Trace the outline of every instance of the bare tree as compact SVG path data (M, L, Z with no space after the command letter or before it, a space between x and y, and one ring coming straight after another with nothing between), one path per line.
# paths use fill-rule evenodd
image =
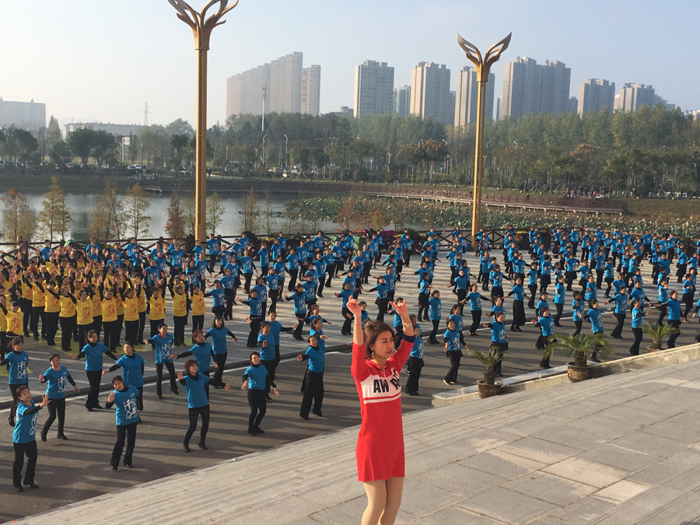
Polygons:
M72 221L69 209L66 204L66 199L64 190L59 184L57 177L52 176L51 185L42 202L42 209L38 215L38 221L40 230L52 243L55 235L62 239L66 239L69 232L69 225Z
M90 235L102 240L121 239L125 229L125 221L123 197L119 195L116 182L112 181L106 181L104 191L95 197L95 203L92 213L92 222L90 228Z
M217 228L223 223L223 216L225 212L225 208L219 195L218 192L215 192L207 198L206 215L207 229L211 232L215 234L217 233Z
M148 228L151 217L145 214L150 206L150 202L148 198L148 192L138 183L127 190L127 195L125 201L125 209L128 219L128 226L133 237L148 236L150 232Z
M0 199L3 201L5 209L3 231L5 237L11 237L15 240L19 235L26 241L30 241L35 233L36 225L36 215L35 211L28 203L25 197L15 190L11 189Z

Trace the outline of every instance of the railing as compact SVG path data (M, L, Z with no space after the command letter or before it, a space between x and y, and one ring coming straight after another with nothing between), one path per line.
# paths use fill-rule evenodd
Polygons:
M350 194L372 196L381 196L455 202L471 204L474 192L448 189L433 189L394 184L337 183L317 181L242 179L228 179L208 178L207 183L207 191L224 191L247 192L252 189L257 192L288 193L296 193L300 194L317 193ZM486 193L481 195L483 205L510 206L525 208L554 209L565 211L574 211L622 214L627 211L627 203L605 199L544 196L532 196L528 194L514 194ZM194 181L155 180L145 182L145 190L156 192L171 191L177 188L188 190L194 190Z

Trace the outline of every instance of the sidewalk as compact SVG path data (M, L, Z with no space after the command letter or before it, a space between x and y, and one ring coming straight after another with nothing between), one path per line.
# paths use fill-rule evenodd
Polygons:
M563 385L412 413L404 416L407 474L398 523L422 525L522 525L532 523L543 525L634 525L690 525L700 517L700 474L695 467L700 466L700 361L614 375L581 383ZM354 450L358 427L354 427L332 434L309 439L210 467L189 472L75 504L17 522L42 525L91 522L145 524L169 523L339 525L358 523L366 502L362 485L356 481ZM183 493L192 504L182 505Z

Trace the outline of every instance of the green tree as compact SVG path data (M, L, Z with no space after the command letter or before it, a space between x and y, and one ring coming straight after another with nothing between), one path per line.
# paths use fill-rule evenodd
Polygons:
M53 144L49 153L51 159L56 165L62 166L70 160L71 155L70 148L66 142L61 139Z
M146 214L150 206L149 193L138 183L128 189L124 204L125 211L127 218L127 226L132 236L136 238L148 236L150 233L148 229L151 217Z
M81 128L83 129L78 129L72 132L68 138L68 145L73 156L80 158L82 163L86 164L91 154L94 142L95 132L93 129L87 128Z
M52 176L51 181L51 185L42 202L42 209L38 215L38 223L41 233L53 243L54 235L61 239L66 239L69 232L69 225L72 221L70 211L66 203L65 193L63 189L60 185L56 176Z
M35 211L28 203L26 198L14 189L9 189L1 199L4 204L4 216L3 233L6 237L14 239L20 236L27 241L31 241L34 235L36 228L36 215Z

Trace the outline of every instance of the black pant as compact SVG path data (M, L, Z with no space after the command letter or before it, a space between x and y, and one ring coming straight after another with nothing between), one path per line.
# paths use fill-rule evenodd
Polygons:
M118 466L126 440L126 451L124 455L124 465L132 465L132 456L135 445L137 422L126 425L117 425L117 437L110 462L111 466L116 467Z
M301 405L300 412L300 416L304 418L308 417L313 402L313 412L319 414L321 411L324 393L323 376L323 372L314 372L310 370L307 370L305 378L305 383L304 394Z
M258 427L266 413L266 399L264 390L252 389L249 388L247 394L249 404L251 411L249 418L249 431Z
M436 337L439 329L440 320L432 320L433 329L432 330L429 337L429 342L435 342L437 341Z
M615 338L617 337L621 337L625 319L626 318L626 314L613 313L617 321L617 325L611 334L611 336Z
M305 316L304 314L296 313L295 311L295 315L297 320L297 326L294 331L293 333L293 337L298 340L302 340L302 333L303 327L305 320Z
M89 324L90 325L78 325L78 343L80 351L85 346L87 339L87 332L91 330L93 325Z
M46 328L45 323L44 305L39 307L32 307L31 316L31 331L35 338L39 337L38 326L40 319L42 323L42 335L45 335Z
M336 265L333 263L328 265L326 271L327 271L327 275L325 283L325 287L331 287L332 280L335 274L336 270Z
M250 327L250 331L247 342L247 346L250 348L255 348L257 345L257 339L259 334L261 322L262 322L262 317L251 317Z
M130 341L135 345L142 342L144 340L138 340L139 319L131 321L125 321L125 341Z
M535 301L537 289L537 285L535 284L533 285L528 285L528 288L530 292L530 298L528 303L528 307L531 309L535 309Z
M265 366L268 371L268 375L266 376L265 395L269 397L270 390L271 390L274 383L275 375L276 375L277 359L271 360L261 360L261 364Z
M85 404L86 408L94 408L99 406L99 395L102 373L101 369L97 371L86 371L86 373L90 387L86 402Z
M424 366L424 360L419 358L410 357L408 361L409 369L409 376L407 380L406 386L406 390L409 394L413 394L418 393L419 389L419 382L421 371Z
M232 314L233 306L235 302L235 290L227 288L225 290L225 312L223 316L224 320L232 320Z
M93 322L91 326L91 330L94 330L97 334L99 339L102 331L102 317L101 315L99 316L93 317Z
M55 346L55 336L57 332L59 320L59 316L60 312L49 312L45 313L46 321L46 334L47 344L51 346Z
M186 314L185 316L173 316L174 324L174 333L173 337L174 339L173 343L176 346L184 345L185 335L185 325L187 318Z
M107 321L103 322L103 343L110 351L114 352L118 343L117 336L118 320L114 320L112 321ZM154 333L150 336L153 337Z
M149 319L150 327L150 337L148 338L152 338L159 333L158 330L159 325L163 323L165 319ZM106 331L106 326L105 329Z
M62 333L61 342L61 347L64 352L71 352L71 342L73 338L73 332L75 328L75 317L60 317L60 321Z
M226 386L222 379L224 371L227 358L227 352L218 354L214 354L213 358L217 366L215 369L213 379L211 383L215 387L221 387Z
M572 334L575 335L579 335L581 331L583 323L582 321L574 321L575 327L576 325L576 331Z
M342 335L351 335L352 315L346 307L342 307L342 316L344 321L341 332Z
M419 293L418 299L419 309L417 319L419 321L423 320L427 321L429 312L429 298L428 294L423 293Z
M65 397L60 399L51 399L47 406L49 415L45 423L41 435L46 436L49 430L58 415L58 435L60 436L64 434L65 411Z
M171 362L166 362L162 363L156 363L157 380L156 383L157 396L161 396L162 394L163 367L165 366L168 370L170 383L171 391L178 392L178 389L176 381L176 375L173 363Z
M201 330L203 327L204 319L204 315L193 315L192 318L192 333L193 333L197 330Z
M243 274L244 280L244 291L248 294L250 290L250 286L252 279L253 273L245 273Z
M198 408L189 408L189 427L184 439L184 446L188 446L189 442L197 427L198 418L201 414L202 421L202 425L200 437L200 443L205 443L206 437L208 432L210 417L210 405L206 405Z
M32 311L32 303L31 299L21 298L20 303L21 309L23 313L23 330L24 336L29 336L29 328L31 323Z
M448 383L456 382L462 355L462 351L451 351L447 352L450 363L450 368L445 378Z
M472 318L472 324L470 328L470 332L471 334L475 334L480 325L482 315L482 311L480 310L471 310Z
M293 269L295 270L290 269L288 272L290 276L290 281L288 287L288 291L292 292L295 291L295 287L298 274L298 269Z
M36 464L38 455L36 440L25 443L14 443L15 459L13 465L13 486L21 486L22 478L21 474L24 464L24 456L27 455L27 467L24 478L25 483L30 483L34 482Z
M555 303L556 313L555 317L554 318L555 326L560 326L560 320L563 314L563 310L564 304L562 303Z
M631 355L639 355L640 344L641 344L643 337L643 332L642 328L631 328L635 338L634 344L632 346L629 351Z
M139 312L139 323L138 328L137 341L140 342L144 341L144 333L146 321L146 313L145 311L143 312Z
M664 321L667 317L667 313L668 313L666 304L662 304L664 305L659 306L660 313L659 318L657 322L657 324L661 325L664 324Z
M381 299L377 299L378 314L376 320L379 321L383 321L388 307L388 298L379 298Z
M679 336L680 335L680 331L681 321L679 320L669 320L668 323L670 325L679 330L678 331L678 332L670 336L668 342L668 348L675 348L675 342Z
M15 417L19 398L17 394L17 389L21 386L28 386L28 383L23 383L21 384L9 384L9 386L13 403L10 413L9 420L11 421L15 421Z

